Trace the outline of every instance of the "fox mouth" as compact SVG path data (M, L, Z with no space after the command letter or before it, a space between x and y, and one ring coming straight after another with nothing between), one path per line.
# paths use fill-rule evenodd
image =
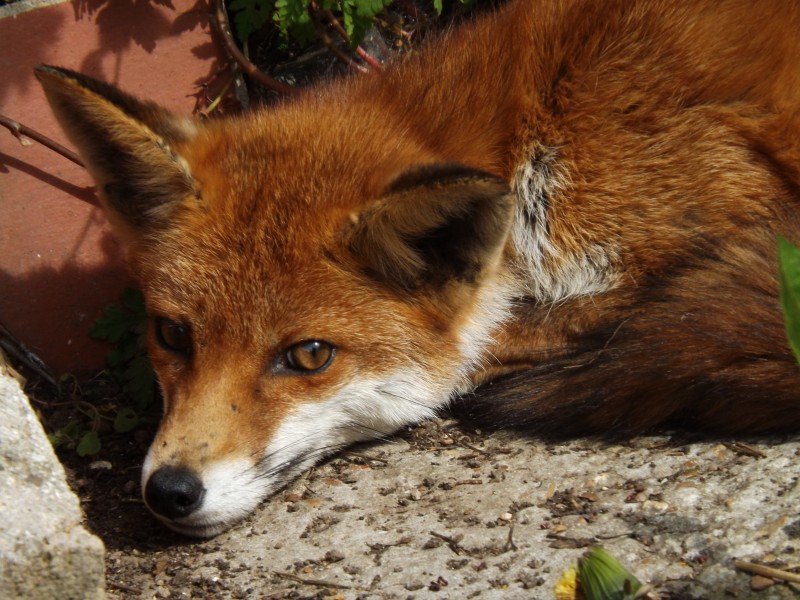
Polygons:
M153 514L167 527L177 532L191 537L206 538L215 536L229 529L253 513L260 503L272 492L268 489L253 489L251 485L250 489L234 487L230 488L242 493L220 494L203 494L203 498L196 505L189 508L184 515L177 515L174 511L164 510L163 506L151 503L147 498L147 490L145 494L145 503Z
M239 521L245 518L248 514L244 514L238 521L220 520L203 520L191 517L180 519L169 519L160 515L156 515L160 522L170 529L178 533L189 537L198 538L210 538L220 534L234 526Z
M164 465L154 469L149 455L142 471L144 502L152 513L167 527L182 534L194 537L211 537L224 531L243 519L255 510L258 505L274 488L275 481L265 481L253 476L253 463L243 458L237 458L220 461L200 472L181 465Z

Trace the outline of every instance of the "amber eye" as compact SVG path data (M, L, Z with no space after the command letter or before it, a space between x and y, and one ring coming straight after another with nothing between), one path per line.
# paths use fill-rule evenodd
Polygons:
M292 370L302 373L314 373L322 371L329 366L333 359L335 354L335 348L330 344L326 342L317 340L308 340L296 344L290 347L286 353L285 357L288 365Z
M187 354L191 351L192 341L190 327L163 317L158 317L155 322L156 337L159 344L165 349L176 353Z

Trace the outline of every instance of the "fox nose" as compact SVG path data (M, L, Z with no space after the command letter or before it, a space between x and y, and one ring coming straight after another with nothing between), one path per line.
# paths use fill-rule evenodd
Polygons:
M146 484L144 496L148 507L159 516L171 519L186 517L201 506L205 492L202 482L193 472L185 468L166 466L158 469L150 476Z

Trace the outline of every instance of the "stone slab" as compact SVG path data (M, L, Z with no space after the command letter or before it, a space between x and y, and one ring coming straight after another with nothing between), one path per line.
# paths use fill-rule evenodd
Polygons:
M67 485L63 468L57 459L41 425L16 381L0 373L0 595L4 600L25 599L49 600L62 599L91 600L104 598L104 548L102 542L83 528L81 511L77 498Z

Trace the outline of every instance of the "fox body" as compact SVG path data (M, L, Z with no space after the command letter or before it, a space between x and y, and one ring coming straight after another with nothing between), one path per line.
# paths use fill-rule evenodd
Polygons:
M37 72L55 113L87 163L114 231L143 289L150 317L149 352L163 389L165 416L144 464L142 481L146 503L168 526L191 535L213 536L249 513L260 501L321 458L355 441L384 436L459 399L473 417L553 435L632 433L659 427L686 427L723 434L796 430L800 424L800 371L787 344L778 300L776 236L800 239L800 4L777 1L520 0L466 24L376 74L354 77L308 90L291 100L237 117L201 122L175 115L72 71L42 66Z

